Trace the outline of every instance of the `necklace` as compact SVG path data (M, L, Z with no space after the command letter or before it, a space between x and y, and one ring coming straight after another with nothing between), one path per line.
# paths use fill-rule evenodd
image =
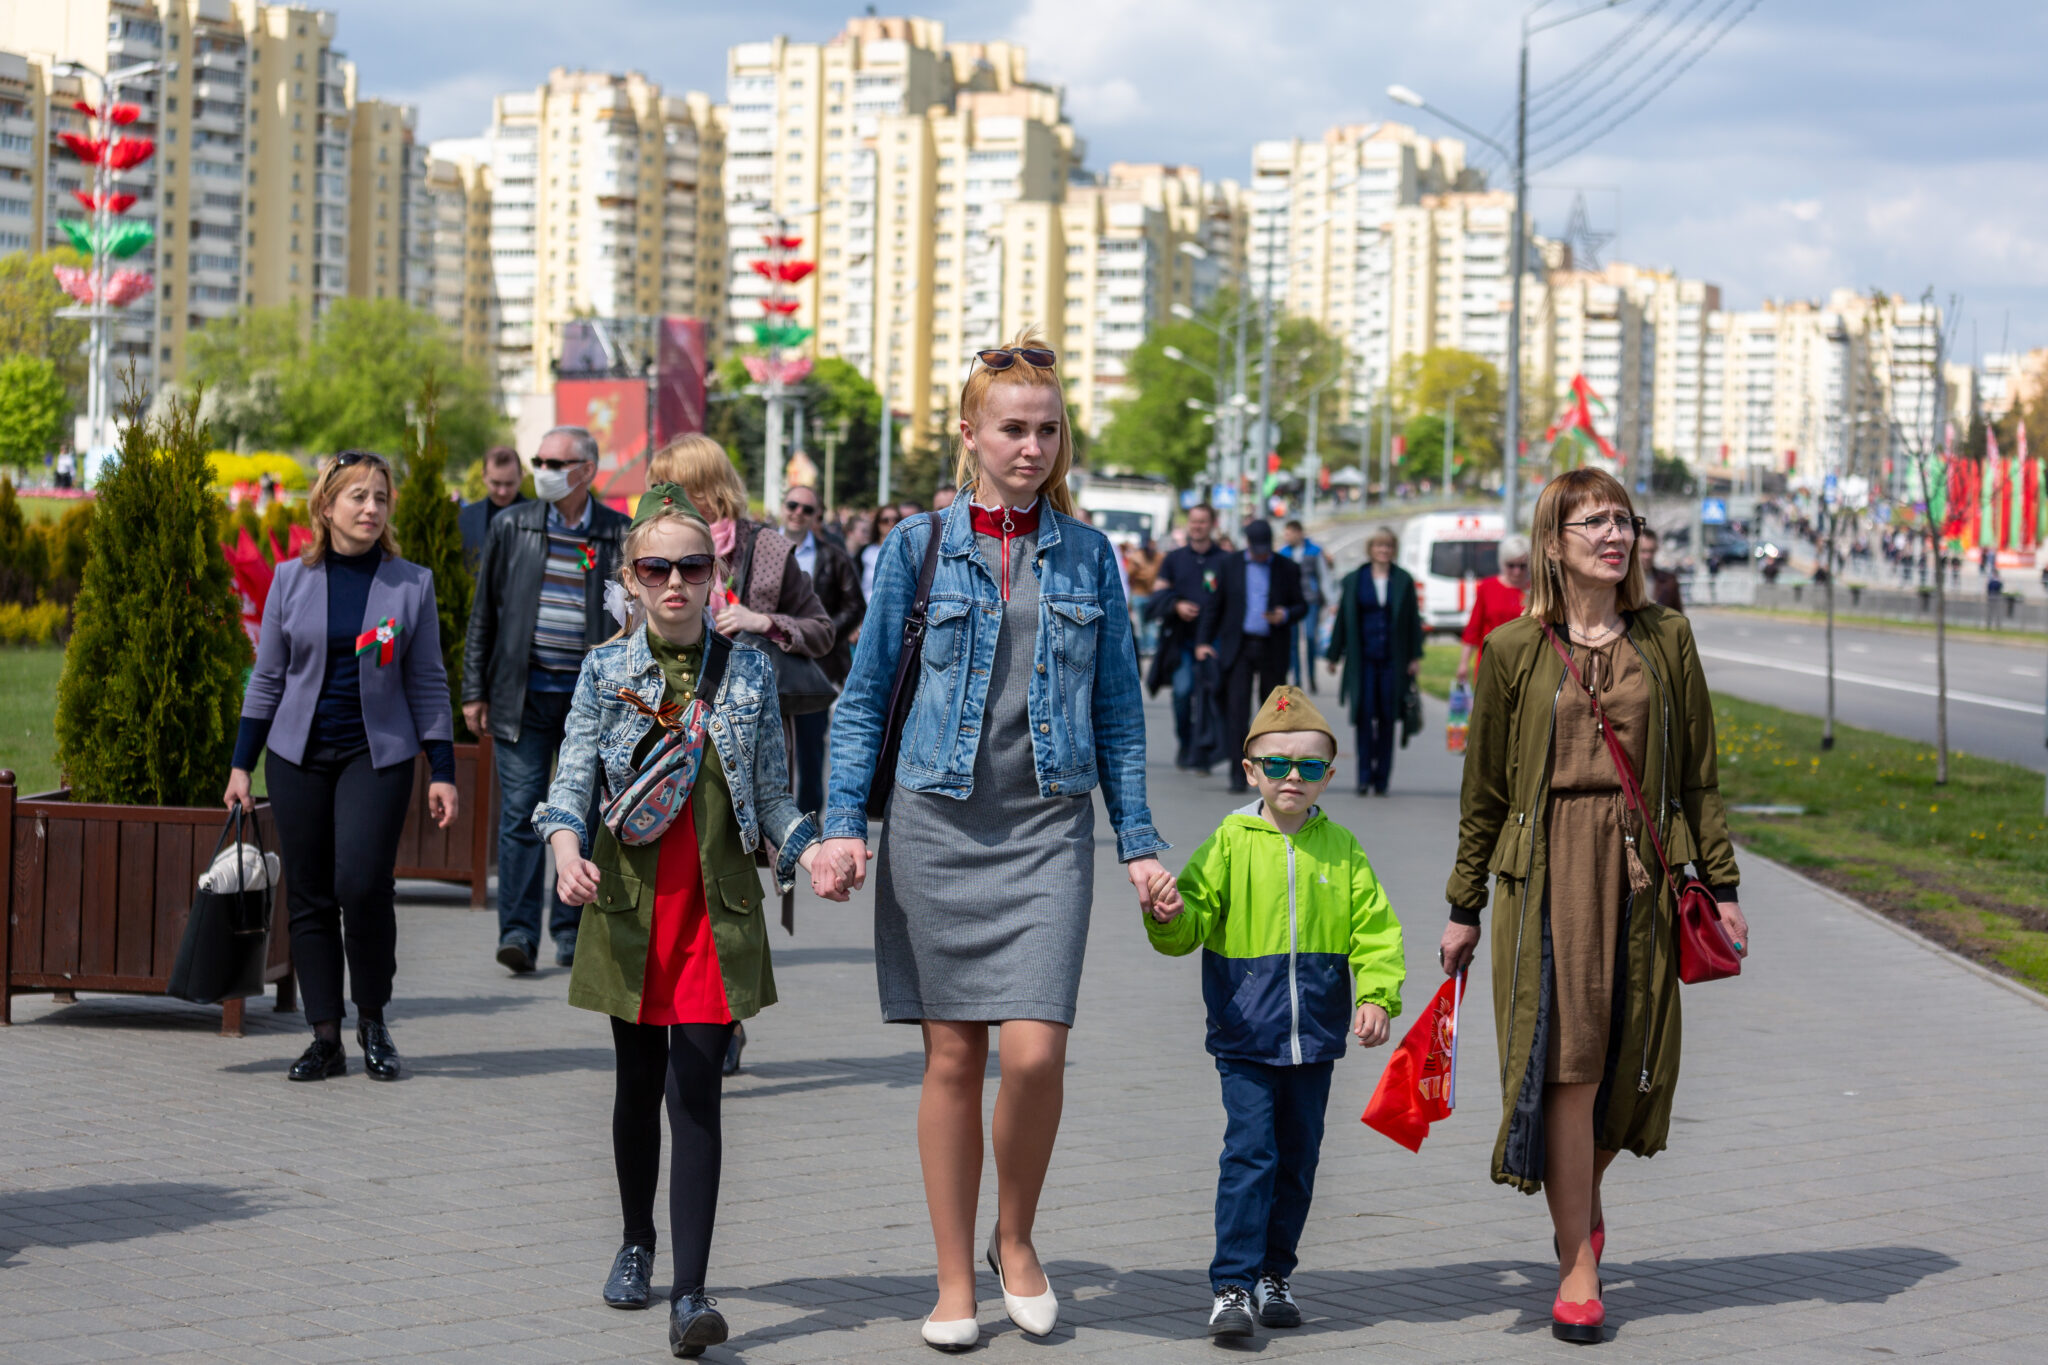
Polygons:
M1620 628L1610 625L1603 625L1598 632L1597 638L1590 632L1582 632L1568 623L1568 629L1575 643L1591 648L1597 647L1615 638L1621 633Z

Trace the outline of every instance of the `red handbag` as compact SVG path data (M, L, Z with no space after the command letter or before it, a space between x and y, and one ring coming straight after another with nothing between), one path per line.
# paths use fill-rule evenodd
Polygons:
M1715 898L1702 879L1688 874L1682 882L1672 871L1634 770L1612 728L1606 721L1596 693L1584 683L1568 650L1560 643L1548 623L1543 623L1543 631L1579 689L1586 695L1625 792L1642 821L1675 900L1679 979L1687 985L1737 976L1741 970L1741 958L1722 923Z

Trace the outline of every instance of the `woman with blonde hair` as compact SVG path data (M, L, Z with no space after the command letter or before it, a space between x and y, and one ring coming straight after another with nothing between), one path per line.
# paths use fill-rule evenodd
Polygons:
M452 712L441 652L433 574L402 559L389 525L394 480L388 462L368 451L344 450L323 467L308 497L312 538L299 559L279 564L266 602L254 668L248 681L224 805L250 807L252 769L267 747L266 779L285 867L293 961L314 1041L287 1072L292 1081L315 1081L348 1074L341 1037L344 963L368 1075L383 1082L399 1079L401 1062L384 1020L395 971L395 862L414 786L415 757L424 750L430 761L429 811L443 829L457 817Z
M721 1070L732 1029L776 999L755 849L775 845L775 880L787 891L797 867L817 863L816 823L790 799L773 666L764 651L719 634L707 609L720 581L712 534L679 486L658 484L642 495L624 545L619 581L629 602L622 631L585 654L553 783L531 819L555 854L559 898L583 908L568 1003L610 1015L617 1063L612 1132L625 1235L602 1293L613 1308L647 1308L656 1240L652 1211L660 1172L660 1112L666 1094L671 1128L670 1208L674 1266L668 1338L675 1355L689 1357L725 1340L728 1325L704 1290L722 1163ZM602 801L600 827L584 828L595 797ZM828 879L813 884L821 894L845 898Z
M1463 970L1473 957L1492 880L1494 1013L1501 1057L1504 1111L1492 1162L1493 1180L1547 1197L1560 1264L1552 1330L1561 1340L1599 1342L1605 1318L1598 1268L1606 1237L1600 1182L1620 1150L1648 1157L1665 1147L1681 1057L1674 902L1656 847L1677 867L1690 861L1712 889L1736 952L1746 955L1749 930L1736 896L1739 874L1718 789L1712 701L1687 619L1647 601L1635 545L1642 528L1623 485L1606 472L1579 468L1546 484L1535 508L1531 537L1535 567L1526 614L1493 630L1480 659L1464 767L1459 844L1440 956L1447 974ZM1656 827L1649 841L1602 730L1609 727L1639 781Z
M1425 645L1415 578L1397 564L1398 540L1392 529L1383 525L1371 533L1366 542L1367 562L1343 579L1338 590L1331 639L1325 655L1332 667L1341 669L1340 702L1347 703L1357 738L1359 767L1356 794L1386 796L1391 774L1397 727L1401 726L1405 698L1420 668Z
M926 1059L917 1130L937 1257L939 1300L922 1333L938 1349L963 1350L975 1344L974 1221L983 1163L982 1091L993 1023L1000 1027L1001 1082L994 1117L998 1217L986 1251L1013 1322L1037 1336L1056 1325L1058 1304L1033 1242L1035 1215L1059 1125L1067 1036L1073 1021L1094 889L1094 789L1100 784L1121 859L1144 907L1178 902L1145 798L1145 741L1137 664L1114 548L1078 520L1067 482L1073 447L1054 353L1027 332L1015 345L980 351L961 395L959 498L946 510L905 519L882 548L865 630L835 716L824 847L842 883L865 881L870 787L880 784L888 803L877 856L876 963L884 1019L921 1025ZM914 693L893 770L881 770L888 704L921 573L931 584Z

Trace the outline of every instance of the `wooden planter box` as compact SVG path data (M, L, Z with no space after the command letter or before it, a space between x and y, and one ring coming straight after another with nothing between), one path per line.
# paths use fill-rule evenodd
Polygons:
M431 779L430 766L424 754L417 758L412 802L398 848L396 876L468 884L472 909L482 908L486 901L489 873L495 859L497 826L492 742L488 735L475 744L456 744L455 753L458 817L446 831L437 827L428 812L428 791Z
M0 866L9 870L0 892L0 959L6 988L0 992L0 1024L10 1024L13 993L46 990L61 995L81 990L164 995L201 872L210 864L225 815L220 808L152 807L72 803L68 790L17 797L14 773L0 771ZM284 886L277 887L264 980L277 983L277 1010L295 1008ZM222 1034L241 1037L245 1001L232 999L222 1005ZM255 812L267 848L278 849L270 806L262 802Z

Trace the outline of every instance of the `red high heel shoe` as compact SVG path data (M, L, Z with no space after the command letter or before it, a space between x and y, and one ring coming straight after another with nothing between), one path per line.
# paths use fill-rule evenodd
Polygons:
M1559 1340L1576 1344L1597 1344L1603 1340L1602 1328L1605 1322L1604 1304L1598 1297L1586 1302L1568 1302L1559 1295L1553 1302L1553 1336Z

